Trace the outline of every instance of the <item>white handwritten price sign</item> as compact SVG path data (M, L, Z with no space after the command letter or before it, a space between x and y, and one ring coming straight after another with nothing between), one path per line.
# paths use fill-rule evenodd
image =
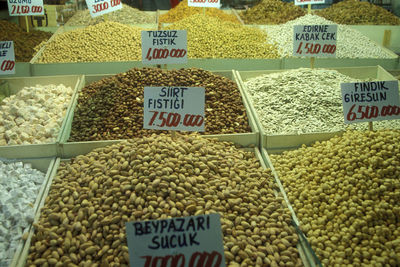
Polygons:
M205 99L205 89L202 87L144 87L144 129L171 130L194 131L204 131L205 127L205 117L204 113Z
M296 5L301 5L316 4L324 4L325 2L325 0L295 0L294 3Z
M199 7L210 7L219 8L220 6L220 0L188 0L188 6Z
M15 74L15 58L13 41L0 41L0 75L4 75Z
M174 64L187 63L187 30L160 30L156 31L141 31L142 47L142 64Z
M27 16L40 15L44 15L43 0L7 0L9 13L10 16Z
M103 15L123 8L123 6L121 0L86 0L87 5L90 13L92 17L95 17Z
M342 83L341 86L344 120L346 124L361 122L367 122L383 120L400 119L400 104L399 96L398 81L375 81L373 82Z
M126 227L130 261L130 266L141 267L161 266L180 267L225 267L225 260L220 219L220 214L209 214L203 215L169 219L127 222Z
M293 48L293 56L308 57L335 57L336 55L337 26L338 25L294 25Z

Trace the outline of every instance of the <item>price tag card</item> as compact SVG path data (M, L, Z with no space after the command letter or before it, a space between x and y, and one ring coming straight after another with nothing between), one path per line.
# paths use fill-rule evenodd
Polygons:
M130 262L130 266L140 267L151 266L176 266L183 267L202 266L225 267L225 260L220 218L220 214L208 214L202 215L160 220L154 220L131 222L126 222L126 228Z
M9 13L10 16L27 16L40 15L44 15L43 0L7 0Z
M174 64L187 63L187 30L161 30L157 31L141 31L142 47L142 64Z
M205 131L205 117L204 113L205 105L205 87L144 87L144 129L169 130L194 131Z
M15 74L15 58L13 41L0 41L0 75L4 75Z
M344 120L346 124L361 122L365 122L385 120L398 119L400 118L400 104L399 96L398 81L376 81L372 82L341 83L342 100L343 106Z
M293 56L306 57L335 57L336 55L337 26L338 25L294 25L293 48Z
M188 6L199 7L207 7L220 8L220 0L188 0Z
M296 5L301 5L316 4L324 4L325 2L325 0L295 0L294 3Z
M123 6L121 0L86 0L86 3L88 7L90 13L92 17L95 17L103 15L117 10L122 9Z

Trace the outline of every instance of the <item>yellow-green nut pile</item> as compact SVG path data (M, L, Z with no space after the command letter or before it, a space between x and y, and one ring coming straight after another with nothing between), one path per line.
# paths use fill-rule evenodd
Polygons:
M197 14L201 14L205 13L205 15L212 17L216 17L224 21L229 21L235 23L240 23L237 17L233 14L229 14L217 8L205 8L205 11L203 8L199 7L188 6L188 0L183 0L175 7L171 9L167 13L159 15L159 21L162 23L172 23L191 16Z
M312 247L325 266L400 266L400 130L381 130L380 131L348 132L327 141L317 142L311 147L304 146L298 150L285 152L281 155L271 155L272 162L282 181L286 192L300 222L302 230L306 233Z
M118 22L124 24L145 24L156 23L156 13L147 13L138 9L130 7L130 6L123 4L123 8L107 14L107 18L106 20ZM92 17L88 9L84 10L77 11L74 16L70 18L66 24L67 26L71 26L92 25L105 21L105 17L105 16Z
M400 18L396 16L392 13L383 8L370 3L366 1L350 0L344 0L346 1L341 1L327 8L321 10L315 11L315 14L335 22L339 24L350 24L348 25L357 24L380 25L400 25Z
M39 63L57 63L80 62L96 62L119 61L134 61L141 60L141 28L130 26L115 22L107 21L91 26L62 33L58 35L46 44L45 48L37 61Z
M239 14L241 18L245 24L282 24L295 19L306 14L305 10L298 6L296 6L292 3L284 2L280 0L262 0L261 2L254 6L240 13Z
M276 187L270 171L261 168L260 163L252 152L246 152L237 148L231 143L191 136L178 136L174 139L165 135L134 139L103 148L96 149L87 155L78 156L68 162L62 162L52 183L38 222L34 224L35 232L32 239L26 266L58 265L63 266L128 266L129 258L125 228L125 222L215 213L220 213L227 266L302 266L296 246L298 238L291 224L292 219L282 197L274 195Z
M266 43L266 34L261 30L253 28L249 28L242 25L223 21L219 19L198 14L181 20L165 28L167 29L182 30L187 30L188 34L188 56L191 58L278 58L279 55L275 45Z

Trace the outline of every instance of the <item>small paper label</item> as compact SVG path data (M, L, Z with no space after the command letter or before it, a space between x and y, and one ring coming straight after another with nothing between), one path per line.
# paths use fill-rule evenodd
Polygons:
M126 222L126 228L130 262L130 266L138 267L151 266L174 266L185 267L202 266L225 267L225 260L220 218L219 213L186 217L158 220L154 220L131 222Z
M15 74L15 58L13 41L0 41L0 74L2 75L6 75Z
M40 15L44 15L44 13L43 0L7 0L9 13L10 16L27 16Z
M316 4L324 4L325 2L325 0L295 0L294 4L297 5L301 5Z
M207 7L220 8L220 0L188 0L188 6L199 7Z
M123 6L121 0L86 0L87 5L90 13L92 17L95 17L103 15L117 10L122 9Z
M346 124L361 122L366 122L386 120L399 119L400 117L400 104L399 96L398 81L374 81L372 82L342 83L341 86L344 120Z
M293 56L306 57L336 57L337 25L294 25L293 48Z
M204 113L205 101L205 87L144 87L144 129L167 130L196 131L205 131L205 117Z
M142 43L142 64L174 64L187 63L187 30L160 30L158 31L142 31L141 35Z

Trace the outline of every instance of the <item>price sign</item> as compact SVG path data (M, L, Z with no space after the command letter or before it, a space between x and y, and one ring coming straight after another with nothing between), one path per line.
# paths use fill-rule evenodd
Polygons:
M324 4L325 2L325 0L295 0L294 3L296 5L301 5L316 4Z
M92 17L95 17L103 15L117 10L122 9L123 6L121 0L86 0L86 3L88 7L90 13Z
M44 15L43 0L7 0L9 13L10 16L27 16L40 15Z
M199 7L210 7L219 8L220 6L220 0L188 0L188 6Z
M130 261L130 266L141 267L161 266L180 267L225 267L225 260L220 219L220 214L209 214L204 215L158 220L154 220L131 222L126 222L127 237Z
M205 127L205 117L204 113L205 99L205 89L202 87L144 87L144 129L169 130L196 131L204 131Z
M337 26L338 25L294 25L293 48L293 56L308 57L335 57L336 55Z
M15 58L13 41L0 41L0 75L4 75L15 74Z
M374 82L342 83L341 86L343 109L345 123L350 124L350 123L365 122L384 120L399 119L400 117L400 107L398 81L376 81Z
M141 31L142 47L142 64L174 64L187 63L187 30L161 30L157 31Z

